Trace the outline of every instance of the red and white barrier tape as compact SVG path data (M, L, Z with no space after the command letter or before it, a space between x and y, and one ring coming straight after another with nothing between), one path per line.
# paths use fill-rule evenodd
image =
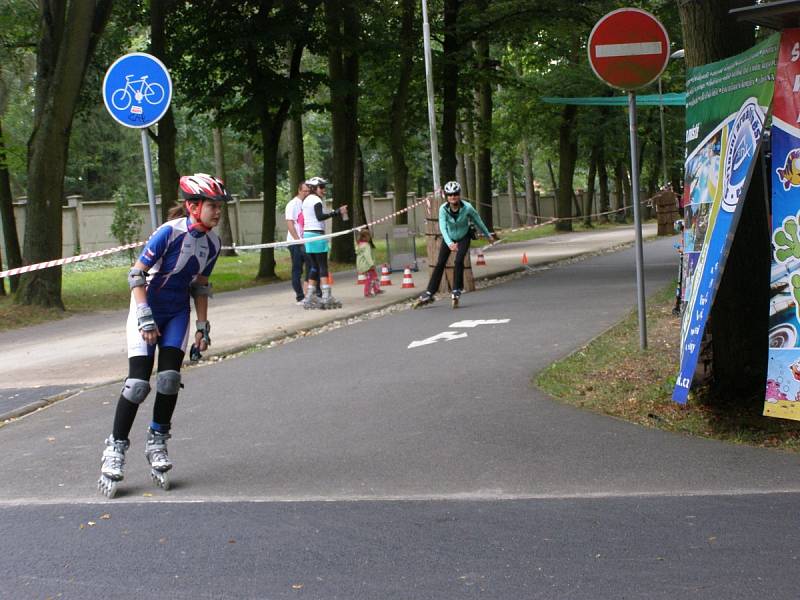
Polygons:
M87 260L142 246L146 243L142 241L107 249L25 266L4 271L0 271L0 279L34 271ZM370 223L347 230L325 235L313 239L325 239L342 236L388 220L399 214L407 212L427 201L426 198L421 200L401 210L376 220ZM248 250L279 247L306 243L308 239L297 240L245 246L226 246L222 249Z
M572 217L551 217L548 223L559 221L570 221L603 216L625 211L632 208L634 205L627 205L622 207L604 212ZM482 202L477 202L476 205L493 208L494 205ZM531 215L531 218L538 219L545 219L546 217L535 215ZM526 216L521 211L514 211L520 217Z
M130 244L83 254L15 268L0 272L0 279L39 270L87 260L142 246L146 242L135 242ZM315 237L314 240L329 239L352 233L389 220L400 214L410 211L426 202L430 208L430 198L423 198L412 205L363 225L346 230ZM248 250L256 250L281 247L306 243L310 238L305 239L241 246L225 246L221 249ZM583 219L587 217L574 217L570 218L552 218L546 222L535 225L505 230L505 232L514 232L529 229L533 229L559 221ZM588 216L593 217L610 214L631 208L627 207ZM497 241L483 249L490 248L503 240Z
M113 248L88 253L34 264L11 269L4 271L0 271L0 279L29 272L87 260L133 248L143 246L145 242L137 242Z
M428 198L424 198L405 208L365 224L350 229L328 234L321 235L310 238L305 238L296 240L276 242L260 244L224 246L223 249L245 250L257 250L282 247L293 245L303 244L310 241L315 241L334 238L353 233L375 225L392 219L396 216L410 211L426 202Z

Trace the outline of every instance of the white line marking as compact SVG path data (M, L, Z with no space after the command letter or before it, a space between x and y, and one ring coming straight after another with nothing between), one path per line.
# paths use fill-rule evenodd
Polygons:
M595 56L598 58L603 58L627 56L636 56L658 54L662 54L662 42L644 42L640 43L611 44L601 45L595 46Z
M316 502L321 503L352 502L388 502L472 501L476 502L489 501L550 500L588 499L597 500L639 498L643 499L654 498L735 497L799 494L800 490L791 488L759 489L737 489L660 490L646 491L625 490L600 492L566 491L511 493L500 490L469 490L461 492L448 492L420 494L377 494L373 495L353 494L309 494L262 496L211 495L182 498L167 495L149 498L133 497L118 497L112 500L101 498L42 498L30 497L0 500L0 510L12 508L29 508L33 506L136 505L159 504L177 505L231 503L251 504Z
M418 341L414 341L409 344L408 349L435 343L441 340L448 341L464 338L468 336L467 332L459 333L451 331L447 331L435 335L426 339Z
M498 319L476 320L466 320L457 322L450 325L451 328L472 328L476 327L480 325L487 325L502 324L507 323L511 320L507 318L505 319Z

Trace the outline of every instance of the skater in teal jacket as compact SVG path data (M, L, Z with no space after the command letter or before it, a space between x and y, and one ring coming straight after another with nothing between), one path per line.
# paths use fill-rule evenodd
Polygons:
M439 288L446 264L451 252L456 252L454 263L454 272L452 296L453 306L457 306L463 287L464 260L469 249L472 238L470 225L474 224L489 239L497 239L496 234L490 232L476 210L467 202L460 198L461 187L455 180L445 184L444 191L446 202L439 208L439 227L443 238L437 262L426 290L417 301L417 305L423 305L434 301L434 294Z

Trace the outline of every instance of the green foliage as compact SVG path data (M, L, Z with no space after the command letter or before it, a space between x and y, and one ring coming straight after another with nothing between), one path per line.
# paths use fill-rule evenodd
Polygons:
M324 40L324 17L319 0L281 2L202 0L191 3L174 3L167 20L169 64L174 84L173 108L177 127L177 163L180 173L214 170L210 127L220 124L224 128L228 188L243 197L255 197L263 191L260 119L263 110L274 111L285 95L303 111L307 174L330 175L332 158L328 87L322 84L327 76L327 46ZM490 37L495 82L492 148L496 187L505 190L506 170L512 169L522 196L521 140L529 141L539 182L549 189L546 160L558 164L557 145L560 107L541 103L540 96L599 95L616 93L599 82L588 67L585 44L594 22L606 12L632 3L610 0L561 4L542 0L494 0L481 12L475 0L462 1L458 27L464 41L459 82L462 120L469 118L477 76L471 41L484 32ZM103 74L114 59L129 51L146 51L149 46L149 3L139 0L116 4L86 74L80 106L73 124L65 193L78 193L88 200L107 199L128 180L145 181L138 132L119 127L106 113L100 94ZM389 108L398 77L400 2L363 2L361 8L359 141L364 158L366 189L383 194L390 189ZM30 0L6 0L7 10L0 11L0 106L14 194L26 194L26 148L30 134L38 11ZM413 39L414 67L409 94L406 145L410 189L421 193L430 187L431 172L420 14L418 5ZM594 140L603 139L607 161L628 157L626 110L584 107L579 110L576 128L580 152L575 187L584 187L590 146ZM643 181L657 167L656 148L660 145L658 107L640 111L640 136L645 147ZM670 107L665 110L669 170L681 171L683 111ZM674 50L683 46L676 3L665 0L641 0L632 4L654 12L668 28ZM443 0L429 0L437 101L441 102ZM290 82L286 76L287 45L291 39L306 45L298 81ZM684 86L684 64L674 59L662 78L664 91L681 91ZM277 196L279 205L292 196L286 185L285 147L278 156ZM246 72L255 65L263 76L254 81ZM3 113L3 89L7 107Z
M137 240L141 226L143 225L143 219L131 206L135 200L135 192L127 186L122 186L113 193L114 206L113 219L110 228L111 234L123 245L129 244ZM135 256L134 249L129 249L128 253L132 264Z

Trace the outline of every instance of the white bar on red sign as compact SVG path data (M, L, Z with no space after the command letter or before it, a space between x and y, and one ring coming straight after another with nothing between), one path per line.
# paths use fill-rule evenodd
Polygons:
M636 56L657 54L661 54L662 50L662 42L644 42L642 43L607 44L595 46L595 56L599 58L604 58L624 56Z

